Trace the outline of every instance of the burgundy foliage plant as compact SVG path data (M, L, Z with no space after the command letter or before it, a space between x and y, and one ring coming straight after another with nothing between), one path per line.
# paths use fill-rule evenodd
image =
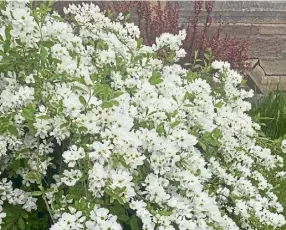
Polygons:
M115 13L121 12L125 14L131 14L133 18L138 20L137 23L144 39L144 44L151 45L155 42L155 38L166 32L176 34L183 28L187 30L187 36L184 43L184 47L187 53L187 56L184 62L193 62L196 52L198 58L202 58L204 54L209 50L211 50L213 58L220 60L231 62L232 67L244 73L248 68L247 61L249 57L249 40L240 38L235 34L228 34L223 31L224 27L223 23L221 22L213 24L212 14L215 3L215 1L193 1L193 9L191 10L192 14L185 25L180 25L180 18L179 3L175 1L114 1L105 5L102 8L109 9Z

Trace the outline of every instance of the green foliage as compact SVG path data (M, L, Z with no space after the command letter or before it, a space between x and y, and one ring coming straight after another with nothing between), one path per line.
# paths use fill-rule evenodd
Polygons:
M156 85L162 82L163 81L162 78L161 73L157 72L153 72L153 73L150 79L149 80L150 84L152 85Z
M3 221L5 222L1 225L1 226L3 230L44 230L48 228L48 220L49 218L47 214L43 212L34 212L30 213L22 209L20 205L16 205L16 206L8 204L5 204L4 209L6 216Z
M253 102L253 107L251 113L254 119L260 123L262 127L262 131L266 134L265 135L274 139L282 137L286 134L286 95L282 92L276 91L270 93L259 99L255 99Z

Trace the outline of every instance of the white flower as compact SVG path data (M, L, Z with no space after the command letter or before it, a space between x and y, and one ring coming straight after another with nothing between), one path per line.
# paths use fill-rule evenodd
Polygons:
M283 153L286 153L286 139L284 139L281 144L281 148Z
M213 61L211 65L212 67L212 68L220 70L227 69L231 68L230 67L230 64L228 62L220 61L215 61L217 60Z
M179 49L181 50L176 51L176 58L177 60L181 58L185 57L186 53L187 52L183 49Z
M84 158L85 154L84 149L80 147L79 148L75 145L72 145L68 151L65 151L62 155L64 159L64 162L68 164L69 167L73 167L75 166L77 161Z
M73 209L70 209L71 213L63 213L60 218L55 224L51 226L50 230L63 230L67 229L78 230L85 229L84 226L84 222L86 218L87 217L82 216L82 212L81 211L77 211Z
M3 202L2 204L0 200L0 225L4 222L3 221L2 219L6 217L6 213L2 211L4 210L3 209L1 205L3 204Z
M113 215L109 214L109 212L107 209L103 208L99 208L95 207L94 210L91 211L90 216L90 220L85 223L86 227L88 230L99 229L104 229L121 230L122 228L117 222L117 217Z
M71 169L68 171L69 170L64 170L63 174L63 178L62 176L61 181L67 185L68 186L74 186L77 182L82 176L82 172L79 170L75 169Z
M7 144L8 144L4 137L2 136L0 136L0 157L1 157L5 155L6 155L7 149Z
M31 74L27 76L26 77L26 82L27 84L31 83L35 83L35 82L34 78L32 74Z

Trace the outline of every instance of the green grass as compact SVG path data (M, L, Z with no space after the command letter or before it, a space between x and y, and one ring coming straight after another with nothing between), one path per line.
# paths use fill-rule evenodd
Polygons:
M282 137L286 134L286 95L282 92L276 91L270 93L263 97L254 99L252 103L253 108L250 113L254 120L262 125L262 130L266 136L272 139L276 139Z

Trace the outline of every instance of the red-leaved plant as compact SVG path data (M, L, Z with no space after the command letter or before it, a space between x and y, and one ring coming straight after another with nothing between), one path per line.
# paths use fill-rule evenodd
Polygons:
M215 1L193 1L193 15L189 17L188 22L180 28L180 21L179 23L180 16L179 5L177 1L167 2L169 1L163 2L159 1L155 2L147 1L114 1L109 4L102 4L102 8L111 10L112 12L117 13L121 12L125 14L137 14L136 16L140 30L145 44L151 45L155 42L155 38L166 32L176 34L183 28L187 30L187 36L184 42L184 47L187 53L185 62L193 62L196 53L198 58L202 58L205 53L210 49L213 57L217 60L227 61L231 63L232 67L244 73L248 68L247 61L249 57L249 41L245 39L240 38L235 34L231 35L223 32L223 23L221 22L215 27L215 33L209 33L212 25L212 12L214 7ZM206 15L202 24L200 19L202 15L204 11Z
M223 26L222 22L220 22L213 36L209 32L212 25L212 19L211 15L214 7L215 1L195 1L193 10L194 16L190 17L186 27L187 33L186 39L184 43L184 47L187 52L187 58L192 61L195 55L195 51L197 51L198 57L202 57L207 50L211 48L212 55L216 60L220 60L227 61L231 63L232 67L241 71L241 72L245 72L248 68L247 60L249 59L249 41L238 37L236 34L232 35L223 32ZM199 17L204 10L206 12L206 16L202 26L199 26Z

